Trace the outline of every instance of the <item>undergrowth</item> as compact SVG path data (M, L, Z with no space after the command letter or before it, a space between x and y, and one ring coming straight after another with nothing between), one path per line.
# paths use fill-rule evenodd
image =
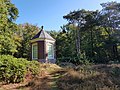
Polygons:
M32 75L37 75L39 72L39 63L36 61L27 61L26 59L20 58L16 58L12 56L8 55L0 55L0 81L8 83L16 83L20 82L24 80L25 76L27 73L27 72L31 72Z

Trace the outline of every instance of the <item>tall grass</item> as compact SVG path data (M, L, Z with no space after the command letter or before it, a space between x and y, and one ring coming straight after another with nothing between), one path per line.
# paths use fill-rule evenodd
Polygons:
M58 82L57 83L58 87L62 90L120 90L120 71L119 73L120 67L107 65L100 65L102 66L98 65L100 66L90 66L89 68L87 67L82 67L78 69L77 70L77 71L73 69L69 70L68 71L63 77L59 78Z

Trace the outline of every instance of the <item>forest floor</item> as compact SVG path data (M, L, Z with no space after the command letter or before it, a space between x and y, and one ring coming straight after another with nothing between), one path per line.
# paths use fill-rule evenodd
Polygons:
M73 67L67 67L62 68L56 65L50 64L52 65L48 64L50 65L43 65L42 69L39 76L33 77L35 78L29 79L27 78L24 82L16 84L0 84L0 90L120 90L120 64L115 64L107 65L103 64L95 65L85 65Z

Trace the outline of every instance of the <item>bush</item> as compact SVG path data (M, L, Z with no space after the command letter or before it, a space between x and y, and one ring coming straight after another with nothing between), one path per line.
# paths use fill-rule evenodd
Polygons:
M40 65L38 61L33 61L35 60L31 61L27 61L29 62L27 65L28 71L32 72L32 75L38 75L40 70L39 69Z
M14 58L13 56L7 55L0 55L0 80L3 81L7 82L8 83L17 83L23 81L25 76L29 69L30 71L31 69L32 74L35 74L33 75L37 74L38 70L38 62L35 62L35 60L33 64L33 61L27 61L26 59L20 58Z

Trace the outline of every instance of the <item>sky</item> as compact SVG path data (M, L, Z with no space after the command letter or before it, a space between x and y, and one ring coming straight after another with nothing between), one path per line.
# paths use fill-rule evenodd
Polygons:
M28 23L35 25L37 25L39 27L44 26L44 29L48 31L51 30L60 30L60 26L65 25L63 24L67 24L67 20L63 19L63 16L69 14L70 11L81 9L92 10L100 10L102 9L100 5L100 3L104 3L109 1L113 1L115 0L15 0L11 0L14 5L18 8L19 12L19 16L16 21L17 24L21 24ZM116 0L115 1L120 2L120 0Z

